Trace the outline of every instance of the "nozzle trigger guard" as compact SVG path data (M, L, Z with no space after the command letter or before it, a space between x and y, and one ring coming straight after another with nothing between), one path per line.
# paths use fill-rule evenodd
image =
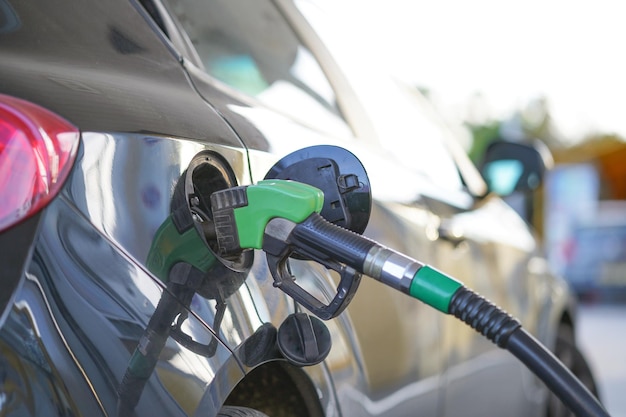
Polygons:
M352 299L358 288L361 278L361 274L352 268L334 261L327 259L321 259L313 254L300 250L296 251L287 245L284 252L277 256L267 253L267 260L268 266L274 280L274 286L280 289L316 316L323 320L328 320L337 316L343 312ZM304 256L305 258L314 260L327 268L335 271L340 274L340 281L336 290L336 294L329 304L325 304L309 293L295 282L295 277L290 273L288 265L289 256L295 253Z

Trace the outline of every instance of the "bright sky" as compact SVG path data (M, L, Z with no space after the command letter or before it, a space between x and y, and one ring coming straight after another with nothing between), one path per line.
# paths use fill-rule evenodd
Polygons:
M544 93L548 98L552 113L561 131L574 141L592 131L617 132L626 138L626 21L626 2L605 0L582 1L546 0L511 1L507 0L436 0L346 0L333 3L354 17L351 25L362 24L371 38L370 42L381 51L396 72L404 78L433 91L448 109L457 110L476 92L481 92L494 116L506 115Z

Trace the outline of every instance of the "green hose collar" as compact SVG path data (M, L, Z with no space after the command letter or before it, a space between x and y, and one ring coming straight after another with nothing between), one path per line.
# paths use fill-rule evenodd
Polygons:
M411 282L409 293L412 297L416 298L440 311L448 314L450 302L454 294L464 284L427 265L425 265L418 270Z

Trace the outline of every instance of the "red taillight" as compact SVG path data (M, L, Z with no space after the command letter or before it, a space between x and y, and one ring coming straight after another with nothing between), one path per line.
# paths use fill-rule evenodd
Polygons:
M76 154L80 134L77 128L57 115L35 104L0 93L0 232L34 214L49 202L59 191L72 167Z

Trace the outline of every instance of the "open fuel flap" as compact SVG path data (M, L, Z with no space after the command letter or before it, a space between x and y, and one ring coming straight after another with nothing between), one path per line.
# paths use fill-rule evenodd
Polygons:
M301 149L284 157L271 168L266 175L264 179L282 179L296 181L314 186L322 191L324 195L324 205L320 213L327 221L360 234L363 233L369 221L372 205L370 182L364 167L356 156L344 148L328 145L320 145Z

